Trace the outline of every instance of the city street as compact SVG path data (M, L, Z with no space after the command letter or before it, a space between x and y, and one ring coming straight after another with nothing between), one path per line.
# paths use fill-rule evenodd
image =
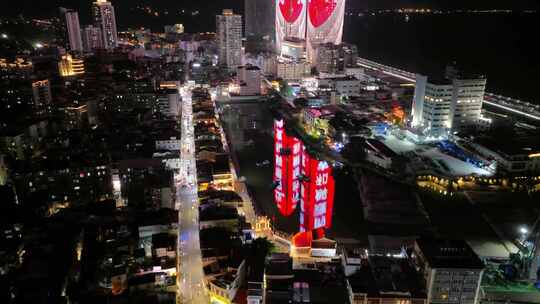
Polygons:
M182 96L182 109L181 122L182 136L181 167L180 172L175 175L176 191L176 204L179 211L178 254L178 275L177 279L178 289L178 303L196 303L194 304L210 303L204 283L204 278L199 238L198 205L197 183L194 132L192 114L192 109L191 88L184 87L179 90Z

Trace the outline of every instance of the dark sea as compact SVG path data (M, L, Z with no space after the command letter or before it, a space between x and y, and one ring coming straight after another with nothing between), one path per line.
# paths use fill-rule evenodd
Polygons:
M410 71L431 74L441 73L446 64L454 61L469 71L486 75L488 80L488 91L540 104L539 89L540 49L538 41L540 37L540 15L535 13L514 13L512 14L468 14L432 15L411 15L407 22L403 15L347 16L343 40L358 45L360 56Z

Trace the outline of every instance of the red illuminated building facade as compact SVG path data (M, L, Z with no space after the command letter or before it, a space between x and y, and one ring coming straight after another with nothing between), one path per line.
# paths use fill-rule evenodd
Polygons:
M282 216L290 216L300 203L300 224L299 231L311 235L314 231L317 237L323 237L325 229L331 228L332 220L333 206L335 183L332 171L332 167L328 162L312 157L299 139L286 133L283 120L276 120L274 124L275 153L274 172L274 181L275 185L274 194L275 202Z
M332 168L327 161L318 160L310 155L304 147L302 155L302 181L300 205L301 206L300 215L300 232L329 229L331 226L332 220L333 202L335 187L335 182L332 173Z
M274 199L280 212L284 216L290 216L294 211L300 199L300 189L301 185L300 180L302 143L295 137L286 135L283 120L276 120L274 124L275 147L274 150L274 182L276 186L274 193Z

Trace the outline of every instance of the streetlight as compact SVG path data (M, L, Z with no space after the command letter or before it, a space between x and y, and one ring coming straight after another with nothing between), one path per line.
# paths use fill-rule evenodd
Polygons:
M528 229L524 226L523 226L519 228L519 232L524 236L528 234L529 233Z
M8 35L6 33L2 33L1 36L1 38L6 39L8 39Z

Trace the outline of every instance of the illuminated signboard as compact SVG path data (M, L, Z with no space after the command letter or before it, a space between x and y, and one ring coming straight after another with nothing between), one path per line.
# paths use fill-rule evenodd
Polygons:
M342 43L345 8L345 0L308 0L307 25L307 39L308 56L312 61L316 60L316 49L319 44L332 43L337 45Z
M301 205L300 222L300 232L321 229L326 229L331 227L333 207L333 202L335 187L335 182L332 173L332 168L328 162L318 160L310 155L304 147L302 154L302 183L300 205Z
M335 186L332 167L328 162L312 157L299 139L286 133L283 120L275 120L274 125L274 138L275 142L274 151L275 160L274 165L274 198L277 208L283 216L291 216L299 202L300 206L300 232L315 232L316 236L320 238L324 235L324 230L331 227Z
M283 120L276 120L274 124L274 134L275 138L274 157L275 161L274 166L274 180L275 185L274 194L274 199L281 214L285 216L291 215L295 210L300 198L300 183L299 178L300 174L302 143L296 137L288 136L285 131Z
M306 15L307 7L306 0L275 0L277 8L276 11L276 34L277 50L281 50L281 43L287 38L296 38L304 40L306 31Z

